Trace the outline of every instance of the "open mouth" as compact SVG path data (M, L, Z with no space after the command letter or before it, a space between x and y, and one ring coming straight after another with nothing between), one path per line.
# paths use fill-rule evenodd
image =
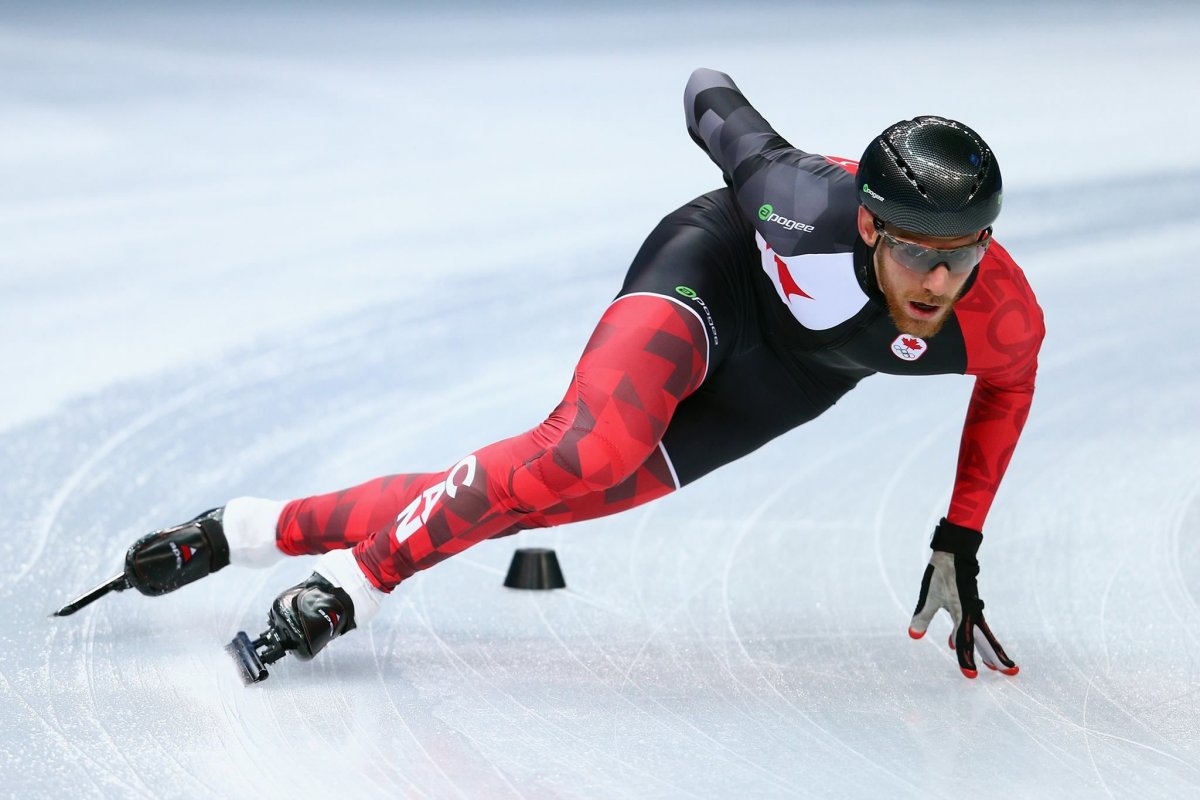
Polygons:
M913 301L909 301L908 305L910 313L915 317L919 319L930 319L937 315L940 309L940 306Z

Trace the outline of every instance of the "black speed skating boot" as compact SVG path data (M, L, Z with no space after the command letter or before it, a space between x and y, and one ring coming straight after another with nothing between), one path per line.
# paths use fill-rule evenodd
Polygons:
M275 599L268 614L268 629L253 642L243 631L226 647L240 666L244 683L258 682L268 677L267 665L282 658L288 651L301 660L310 660L335 638L355 628L353 601L343 589L332 584L315 571L307 580L286 590Z
M147 534L134 543L127 551L125 561L125 577L129 586L146 595L155 596L165 594L217 571L229 565L229 548L223 529L223 507L205 512L184 524Z
M268 625L278 637L285 650L292 651L300 660L310 660L333 639L355 628L353 602L344 590L334 586L315 571L307 580L285 591L273 602L268 618Z
M155 596L170 592L225 567L229 562L229 547L223 529L223 507L205 512L184 524L146 534L127 550L123 571L54 612L53 616L68 616L106 594L133 588L146 595Z

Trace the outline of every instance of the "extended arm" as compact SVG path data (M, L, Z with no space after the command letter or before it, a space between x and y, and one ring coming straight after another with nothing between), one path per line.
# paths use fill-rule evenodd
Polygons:
M949 611L954 625L948 644L955 650L960 668L965 677L974 678L977 673L975 655L977 649L986 667L1014 676L1019 670L987 625L977 584L979 569L976 553L984 537L980 531L1028 416L1033 396L1033 374L1026 381L1014 386L999 385L979 377L971 397L961 441L957 476L949 514L937 527L930 545L933 553L922 581L919 599L908 631L913 638L921 638L939 607Z
M764 157L773 152L793 149L751 105L728 75L714 70L700 68L693 72L685 89L685 114L689 135L703 148L722 171L730 184L734 185L735 171L741 179L765 165Z
M967 373L977 377L963 425L955 483L947 518L956 524L980 532L1025 425L1031 407L1038 367L1038 358L1045 333L1043 314L1021 270L998 242L993 242L974 285L955 307L968 354Z
M979 569L976 554L983 540L982 527L1022 432L1032 404L1039 352L1045 332L1042 313L1024 276L998 243L988 255L992 261L956 308L968 349L968 372L977 376L962 432L957 473L949 511L936 530L930 545L933 553L923 579L918 602L908 631L913 638L921 638L939 607L948 610L954 625L949 644L955 649L960 669L967 678L976 676L976 650L987 667L1015 676L1019 668L1006 654L987 624L977 584Z
M1027 381L1015 386L997 385L981 377L976 382L969 404L961 438L956 479L947 518L956 525L981 531L987 515L1021 434L1032 404L1034 387L1032 375Z
M841 161L832 161L820 155L806 153L785 141L749 102L727 74L708 69L694 70L685 90L685 116L689 133L721 170L728 185L732 188L741 211L775 252L783 256L817 252L850 252L856 237L853 212L857 207L853 177Z

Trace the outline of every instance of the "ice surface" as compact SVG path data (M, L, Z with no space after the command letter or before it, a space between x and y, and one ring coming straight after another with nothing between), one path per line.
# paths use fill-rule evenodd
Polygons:
M620 4L600 13L562 3L452 5L436 13L396 5L97 4L0 6L0 375L1 598L7 622L0 633L0 796L93 797L1186 797L1200 793L1200 437L1195 320L1200 194L1199 110L1186 90L1200 75L1200 13L1183 5L757 4ZM483 544L404 584L369 628L340 640L311 664L283 661L264 685L243 689L221 647L239 629L257 630L273 595L309 572L305 558L259 572L235 568L161 600L116 594L65 620L45 614L117 571L124 547L141 533L245 493L288 499L391 472L444 467L478 445L535 424L559 398L577 354L645 233L664 214L720 179L685 134L679 98L691 68L724 69L792 142L853 157L874 132L898 117L935 112L968 120L998 151L1008 185L998 233L1037 288L1049 325L1035 410L989 521L981 582L993 626L1023 672L964 681L945 645L945 617L921 643L905 636L934 521L945 511L969 380L872 378L817 421L670 498L620 517ZM501 588L515 546L555 547L570 588L547 594Z

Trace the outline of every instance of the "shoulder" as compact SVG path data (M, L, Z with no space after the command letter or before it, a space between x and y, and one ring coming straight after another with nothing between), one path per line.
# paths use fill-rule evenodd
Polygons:
M739 205L763 238L781 255L793 255L852 251L857 235L856 225L857 203L854 183L853 162L789 148L771 153L755 176L740 185L735 181Z
M968 358L967 372L1003 382L1030 380L1036 371L1038 353L1045 335L1044 317L1033 290L1024 273L1011 256L998 242L993 242L979 267L977 276L968 291L956 304L954 309L964 336Z

